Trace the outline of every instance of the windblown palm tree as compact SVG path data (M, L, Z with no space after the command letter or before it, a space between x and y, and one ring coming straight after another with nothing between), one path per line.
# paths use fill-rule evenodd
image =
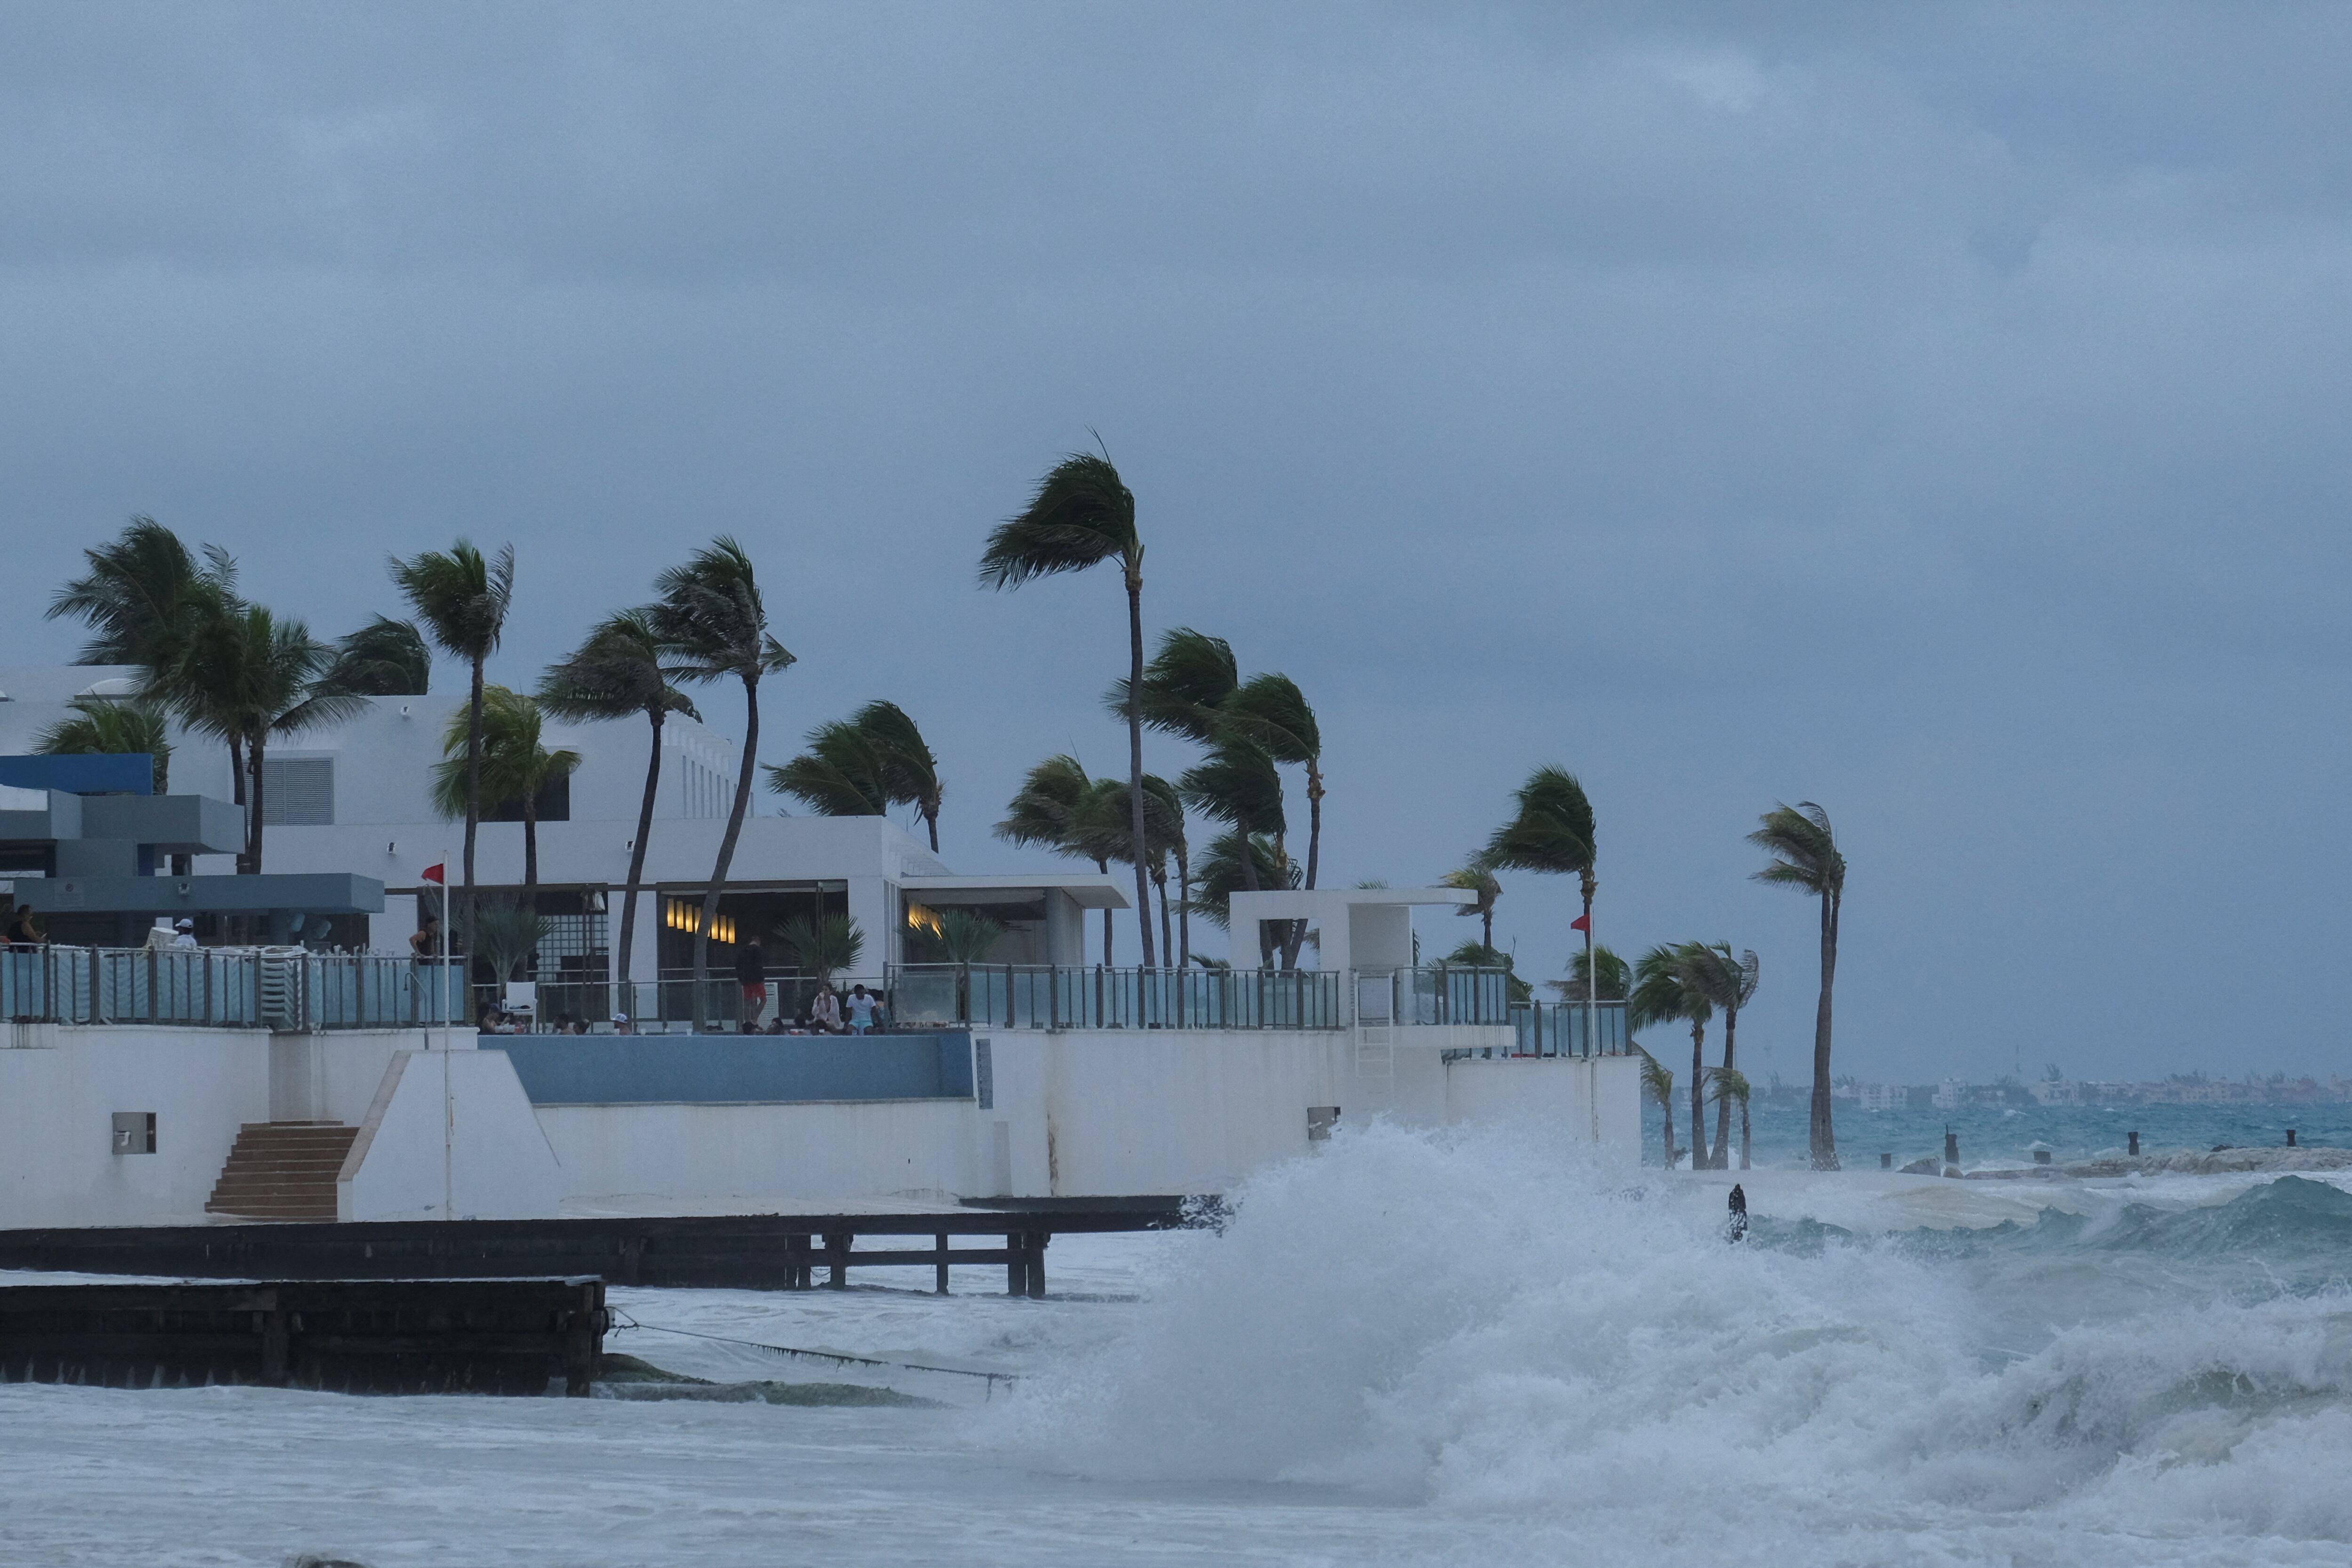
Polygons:
M168 793L168 766L173 750L162 711L149 704L95 697L76 697L68 704L76 716L50 726L37 737L33 750L40 755L149 754L152 758L152 785L154 795Z
M1750 1085L1743 1074L1728 1066L1713 1069L1710 1074L1712 1094L1718 1105L1719 1115L1727 1103L1736 1103L1739 1110L1739 1169L1752 1169L1749 1114ZM1727 1168L1725 1152L1719 1147L1714 1156L1715 1168Z
M1782 803L1761 817L1759 828L1748 840L1772 857L1768 866L1754 874L1755 880L1801 889L1821 900L1821 985L1817 1007L1814 1067L1809 1132L1811 1159L1813 1169L1839 1169L1832 1115L1831 1062L1832 1000L1841 907L1847 864L1836 845L1827 813L1816 803L1805 801L1793 808Z
M1716 943L1693 954L1693 977L1705 987L1714 1006L1724 1014L1723 1063L1716 1071L1736 1076L1736 1030L1738 1015L1754 995L1760 975L1759 960L1751 949L1735 957L1727 943ZM1727 1169L1729 1107L1723 1095L1717 1094L1717 1114L1710 1161L1711 1168Z
M894 704L879 700L866 704L848 719L827 722L808 732L805 752L783 765L768 765L769 788L798 800L822 816L886 816L889 805L911 805L926 825L932 851L938 851L938 818L944 792L936 759L913 720Z
M363 627L338 640L334 662L320 680L321 689L351 695L373 696L420 695L427 694L432 655L413 622L376 615Z
M1143 673L1141 715L1145 727L1203 746L1213 743L1220 728L1224 703L1240 688L1237 663L1228 642L1189 627L1178 627L1162 633L1159 647ZM1122 676L1114 681L1102 700L1112 715L1124 722L1129 713L1129 677Z
M1223 720L1228 730L1261 747L1276 763L1303 767L1311 830L1302 886L1312 889L1317 882L1324 782L1320 770L1320 737L1316 716L1294 681L1280 674L1262 674L1243 684L1223 704ZM1294 968L1306 929L1305 921L1292 921L1284 938L1282 968Z
M694 936L693 975L697 1029L706 1022L709 938L749 804L757 758L760 721L758 689L762 676L785 671L796 659L771 632L752 563L737 540L722 535L683 565L665 570L656 581L659 599L649 613L666 658L666 674L696 684L735 678L742 686L746 708L744 746L731 807Z
M503 546L494 559L488 559L468 540L460 538L447 552L423 552L405 560L391 556L388 564L393 580L444 652L467 663L470 674L467 788L462 865L464 893L461 924L471 928L477 837L481 810L480 770L486 661L499 643L513 592L514 556L511 545Z
M1159 893L1161 948L1171 956L1179 951L1171 928L1168 864L1171 855L1178 861L1180 883L1190 875L1185 861L1182 809L1177 789L1155 775L1145 775L1146 862L1150 883ZM1095 779L1077 814L1075 839L1083 849L1101 854L1103 862L1129 863L1135 853L1129 826L1131 816L1126 784L1115 779ZM1187 928L1184 951L1189 952L1189 932Z
M1214 839L1193 866L1194 896L1191 910L1219 928L1230 931L1230 899L1234 893L1297 886L1297 868L1278 856L1271 838L1259 834L1245 838L1237 831L1228 831ZM1262 937L1260 962L1265 960Z
M1000 590L1016 588L1036 578L1085 570L1115 559L1120 564L1129 603L1131 691L1143 685L1145 672L1140 602L1144 549L1136 527L1135 500L1106 455L1070 454L1045 475L1024 510L992 530L981 560L982 585ZM1130 841L1145 842L1142 746L1143 716L1139 702L1129 701L1126 716L1129 732ZM1137 909L1145 967L1154 966L1147 871L1139 857L1135 867Z
M1633 988L1628 1003L1628 1031L1659 1022L1687 1022L1691 1026L1693 1066L1689 1085L1692 1109L1693 1169L1706 1168L1703 1130L1702 1095L1704 1082L1703 1047L1705 1026L1712 1017L1713 1006L1704 977L1704 945L1687 942L1677 946L1654 946L1635 964Z
M347 719L365 706L362 698L316 689L315 682L333 660L332 648L312 638L301 621L278 621L266 607L247 604L194 625L163 683L165 689L183 694L182 714L191 728L242 741L248 784L247 843L237 868L242 874L257 874L263 870L266 747L272 737L296 736Z
M1591 912L1595 889L1595 823L1592 810L1579 780L1560 768L1548 766L1538 768L1517 792L1515 818L1494 833L1483 857L1488 867L1579 876L1582 901L1581 928L1588 956L1592 947Z
M206 722L199 713L204 693L173 688L173 674L184 666L181 655L194 627L221 619L238 608L236 562L217 546L205 547L201 566L174 533L151 517L137 515L113 542L84 551L88 571L56 592L46 613L50 620L68 615L83 620L96 634L77 657L79 663L131 664L141 670L141 700L163 709L189 728L226 737L230 753L233 800L242 809L247 802L242 729L232 721Z
M1207 758L1181 776L1177 785L1182 800L1201 814L1228 825L1235 844L1213 846L1210 858L1240 876L1239 888L1223 890L1258 892L1265 885L1282 887L1297 885L1279 841L1286 824L1280 778L1271 756L1257 744L1231 732L1221 732ZM1267 839L1276 869L1262 883L1258 853L1242 853L1240 844ZM1272 957L1266 932L1252 933L1262 967ZM1216 924L1229 927L1229 913L1221 913ZM1210 879L1205 868L1201 881L1206 895Z
M1646 1051L1636 1047L1643 1058L1641 1073L1643 1091L1661 1106L1664 1118L1663 1150L1664 1167L1670 1171L1675 1167L1678 1153L1675 1145L1673 1104L1674 1095L1674 1074Z
M536 697L542 710L569 723L645 716L651 725L648 763L635 835L631 844L626 889L613 978L625 985L630 977L635 920L660 779L663 732L668 716L674 712L698 720L699 713L663 670L660 642L646 609L619 611L596 626L575 653L546 671Z
M1563 1001L1580 1002L1590 999L1600 1001L1625 1001L1632 987L1633 967L1606 945L1571 955L1568 979L1546 983L1559 993ZM1591 977L1597 967L1600 978L1597 995L1591 991Z
M793 798L819 815L838 817L887 816L889 802L885 764L872 740L853 720L832 720L814 727L804 738L805 751L782 765L764 765L770 789Z
M1482 922L1481 946L1492 948L1494 911L1501 891L1500 885L1482 853L1474 856L1462 867L1448 872L1439 879L1439 885L1473 892L1475 902L1457 906L1455 912L1458 916L1481 918Z
M555 780L568 777L581 766L581 754L568 749L551 751L542 743L542 712L533 699L500 685L485 686L478 779L483 798L493 811L512 803L519 806L524 831L524 897L535 907L538 865L536 833L539 794ZM444 733L444 760L434 767L431 797L435 808L447 820L463 817L467 800L471 715L461 709L451 714Z

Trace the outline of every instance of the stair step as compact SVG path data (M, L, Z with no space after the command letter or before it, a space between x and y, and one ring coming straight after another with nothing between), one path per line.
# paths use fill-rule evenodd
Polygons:
M336 1180L360 1130L335 1123L284 1123L244 1124L205 1207L207 1212L263 1220L333 1220L337 1215Z

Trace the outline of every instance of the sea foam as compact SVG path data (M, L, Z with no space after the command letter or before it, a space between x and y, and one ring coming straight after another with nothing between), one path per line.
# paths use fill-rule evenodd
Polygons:
M2248 1533L2297 1539L2330 1562L2352 1534L2352 1508L2336 1482L2352 1458L2352 1307L2338 1286L2287 1263L2352 1226L2352 1198L2327 1186L2256 1187L2219 1210L2038 1226L1945 1250L1903 1236L1870 1240L1768 1222L1737 1246L1666 1177L1598 1166L1521 1130L1428 1134L1375 1124L1249 1183L1223 1234L1180 1249L1125 1335L1033 1384L994 1436L1048 1468L1109 1479L1337 1484L1373 1500L1553 1519L1589 1542L1649 1542L1671 1560L1716 1557L1734 1545L1846 1539L1865 1562L1901 1539L1923 1555L2008 1555L2052 1530L2220 1550Z

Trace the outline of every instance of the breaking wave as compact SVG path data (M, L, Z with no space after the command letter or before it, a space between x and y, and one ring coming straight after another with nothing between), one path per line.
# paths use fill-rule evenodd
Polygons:
M1028 1388L995 1436L1054 1469L1136 1480L1337 1484L1370 1498L1549 1518L1604 1557L1717 1561L1737 1543L1810 1561L2039 1559L2053 1529L2073 1533L2072 1562L2176 1560L2250 1534L2283 1538L2336 1563L2352 1527L2352 1302L2341 1281L2352 1244L2352 1194L2287 1177L2206 1208L2126 1203L2094 1221L2046 1213L2039 1225L1859 1239L1824 1227L1759 1222L1750 1244L1732 1247L1691 1188L1591 1165L1517 1133L1428 1134L1374 1125L1249 1184L1223 1233L1184 1247L1123 1338Z

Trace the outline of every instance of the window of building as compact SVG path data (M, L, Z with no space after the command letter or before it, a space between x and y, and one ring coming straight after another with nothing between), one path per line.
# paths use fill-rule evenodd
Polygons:
M265 824L290 826L332 825L334 821L334 761L329 758L264 758L263 768L263 818Z

